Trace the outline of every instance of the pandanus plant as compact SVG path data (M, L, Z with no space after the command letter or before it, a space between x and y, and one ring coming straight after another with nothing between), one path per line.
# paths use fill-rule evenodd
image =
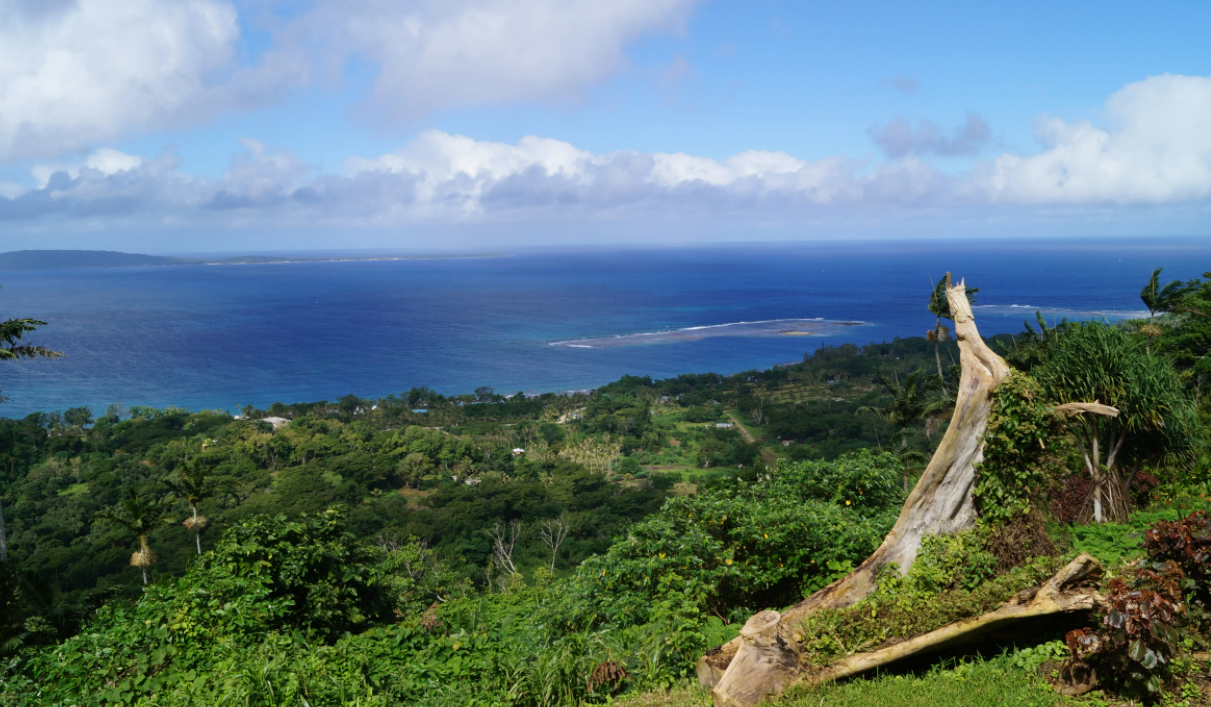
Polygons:
M128 497L122 501L122 514L107 511L98 513L93 517L93 521L102 521L117 525L134 534L139 548L131 556L130 565L141 568L144 584L148 584L148 575L147 568L155 563L157 558L149 543L149 537L152 532L169 524L171 520L159 513L158 509L142 500L134 489L130 489Z

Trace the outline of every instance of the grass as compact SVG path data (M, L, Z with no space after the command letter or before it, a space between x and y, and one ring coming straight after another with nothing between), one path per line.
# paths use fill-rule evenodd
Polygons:
M1062 700L1045 681L1009 666L1005 660L995 659L988 661L975 661L932 670L922 675L882 675L869 678L861 678L814 688L794 687L779 700L769 702L770 707L878 707L883 705L901 707L971 707L977 705L995 705L999 707L1052 707ZM709 693L695 685L664 692L643 693L618 700L617 707L707 707L711 705Z

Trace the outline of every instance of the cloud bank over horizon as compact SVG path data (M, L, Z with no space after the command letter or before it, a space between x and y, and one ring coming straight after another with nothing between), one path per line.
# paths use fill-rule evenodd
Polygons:
M424 130L397 150L374 158L350 157L338 174L321 173L289 152L247 138L220 179L189 176L171 151L147 158L100 147L76 165L33 168L40 186L0 195L0 220L11 224L104 219L117 223L170 224L385 226L431 222L478 223L566 216L624 218L660 213L706 217L743 214L790 222L833 209L852 207L919 209L944 207L1157 205L1205 202L1211 193L1211 78L1163 75L1127 85L1107 99L1108 129L1043 116L1036 129L1046 148L1034 155L1000 154L955 177L916 155L945 151L921 146L936 139L952 146L983 121L972 117L955 137L915 130L907 139L914 147L897 151L898 159L876 162L841 155L806 161L778 151L747 150L721 160L681 153L622 151L597 154L559 140L530 136L511 145L433 130Z

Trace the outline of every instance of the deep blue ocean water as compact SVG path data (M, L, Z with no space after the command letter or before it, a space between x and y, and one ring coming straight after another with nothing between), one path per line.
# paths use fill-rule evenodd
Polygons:
M1211 240L1111 239L1074 241L809 243L705 247L514 251L510 257L361 262L0 272L0 317L34 317L50 323L31 340L69 354L63 360L7 363L0 368L0 388L10 399L0 410L8 418L85 404L101 412L109 403L235 410L239 405L332 400L349 393L374 398L424 385L445 393L464 393L486 384L503 393L558 391L598 386L628 374L666 377L689 372L732 373L796 360L823 343L865 343L923 334L933 321L925 308L931 282L948 270L981 289L976 319L983 333L1018 332L1037 307L1047 307L1049 317L1113 316L1142 310L1138 295L1153 267L1165 266L1165 279L1197 277L1211 268ZM861 327L826 327L826 336L730 336L589 348L550 345L559 342L747 322L813 318L867 322Z

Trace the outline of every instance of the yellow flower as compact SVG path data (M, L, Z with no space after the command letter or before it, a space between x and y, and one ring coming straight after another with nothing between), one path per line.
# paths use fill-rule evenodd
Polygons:
M847 506L852 504L850 500L846 500L846 502L845 502Z
M726 565L732 565L733 561L731 559L727 559L726 561Z
M768 534L764 534L764 538L767 539L768 539Z
M663 559L666 557L666 553L661 552L660 554L659 552L659 558Z

